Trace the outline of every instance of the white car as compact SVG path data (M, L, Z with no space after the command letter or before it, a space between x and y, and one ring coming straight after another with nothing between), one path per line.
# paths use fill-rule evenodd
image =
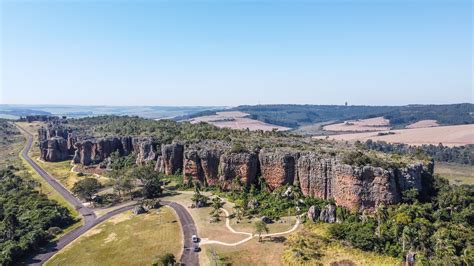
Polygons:
M197 243L198 241L198 239L196 235L192 235L192 242Z

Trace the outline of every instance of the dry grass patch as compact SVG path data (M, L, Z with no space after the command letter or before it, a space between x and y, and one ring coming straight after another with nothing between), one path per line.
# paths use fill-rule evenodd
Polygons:
M200 255L200 265L216 265L210 250L212 250L216 253L218 266L219 265L281 265L280 258L282 255L285 247L284 244L286 237L282 236L270 238L271 237L264 238L263 242L258 242L258 238L253 238L253 239L235 247L230 247L218 245L206 245L202 246L202 251Z
M474 166L468 165L464 165L452 163L444 163L436 162L434 171L436 175L437 174L443 177L448 179L451 184L461 185L462 184L474 185Z
M131 211L120 214L112 220L108 220L98 226L85 234L62 250L47 262L46 265L149 265L159 256L168 252L173 253L178 259L183 248L181 227L175 212L170 208L165 206L160 208L159 215L155 209L147 214L137 215L133 215Z

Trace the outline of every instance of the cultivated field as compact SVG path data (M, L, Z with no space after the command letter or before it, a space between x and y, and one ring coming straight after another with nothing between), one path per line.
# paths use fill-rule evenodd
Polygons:
M427 128L405 129L389 131L393 134L379 135L380 132L359 133L334 135L329 136L330 139L353 142L358 140L361 141L365 141L369 139L376 141L384 141L392 143L404 143L412 145L432 144L437 145L441 143L446 146L460 146L468 144L474 144L474 124L469 125L465 125L447 126ZM316 136L313 138L321 139L325 139L327 136Z
M355 132L378 131L389 130L390 128L389 124L390 124L389 120L382 117L378 117L374 118L365 119L357 120L351 120L341 123L324 126L324 130L329 131Z
M174 212L171 208L165 206L160 208L158 213L154 210L147 214L134 215L129 211L118 215L95 227L63 249L47 262L45 265L136 265L150 265L158 257L166 253L173 253L178 261L180 256L183 244L181 239L183 239L179 220Z
M422 120L411 124L405 127L409 129L412 128L421 128L434 127L439 126L438 122L435 120Z
M214 115L205 116L194 118L190 120L191 123L195 123L204 122L209 123L221 128L244 129L248 129L252 131L259 130L270 131L276 129L280 131L289 130L290 128L274 125L262 122L257 120L251 119L247 117L249 114L238 111L229 111L227 112L218 112Z

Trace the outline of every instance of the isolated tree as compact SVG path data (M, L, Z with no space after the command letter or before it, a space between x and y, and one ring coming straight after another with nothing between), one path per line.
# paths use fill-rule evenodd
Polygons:
M102 186L97 179L93 178L86 178L77 182L73 185L72 192L75 194L88 201L91 201L93 196L97 193Z
M260 243L262 239L261 237L262 233L268 233L269 231L269 229L266 223L262 221L256 221L254 224L254 233L259 235L259 241Z
M114 184L113 186L114 190L118 191L120 197L125 196L120 192L128 192L131 198L129 199L133 200L133 198L132 191L133 191L135 187L135 183L133 179L127 175L123 175L114 180Z
M240 222L242 220L243 216L244 209L243 208L239 203L236 203L234 207L235 214L236 220Z
M143 185L142 193L145 198L155 198L161 196L162 191L161 182L161 174L155 171L154 170L153 166L150 164L148 165L139 166L131 170L128 177L135 179L140 180Z
M220 220L220 216L222 212L222 210L221 209L224 204L221 199L220 197L216 197L212 199L212 201L211 205L212 209L210 213L211 215L214 219L214 221L218 221Z

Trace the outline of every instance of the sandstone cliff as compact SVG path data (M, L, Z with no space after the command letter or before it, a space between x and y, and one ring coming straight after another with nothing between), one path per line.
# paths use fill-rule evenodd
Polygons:
M296 153L284 151L275 151L264 149L259 152L259 160L262 178L265 180L269 188L272 190L286 184L292 184L296 176L296 165L298 154Z
M55 162L66 160L69 158L69 151L67 147L67 143L65 139L61 137L53 137L46 140L41 141L40 144L41 159L46 161Z
M298 161L298 178L301 189L304 195L326 199L334 199L337 204L356 210L360 208L365 209L373 209L380 204L388 205L398 203L401 199L401 195L404 190L415 188L421 191L423 189L421 182L423 173L432 174L432 168L431 163L424 165L420 163L409 165L407 167L399 169L383 169L379 167L365 166L359 167L342 164L336 157L322 158L315 154L311 153L300 157Z
M182 144L174 143L172 144L163 144L161 147L161 156L157 161L158 167L154 167L158 170L168 175L175 174L179 171L182 171L183 167L183 159L184 147Z

